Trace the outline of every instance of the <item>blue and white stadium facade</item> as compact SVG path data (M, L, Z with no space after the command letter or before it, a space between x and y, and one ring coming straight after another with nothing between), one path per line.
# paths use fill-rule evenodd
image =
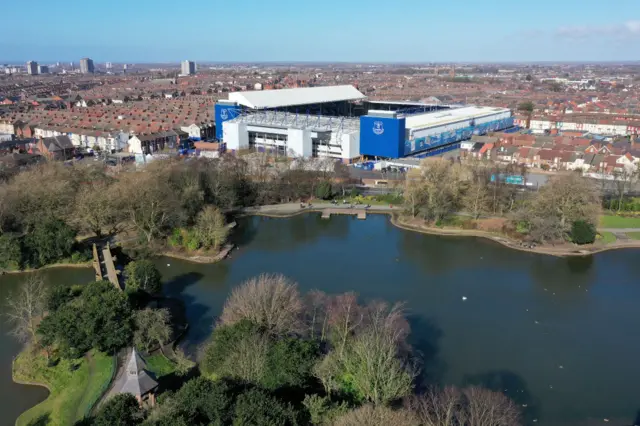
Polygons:
M398 158L416 155L434 149L458 143L469 138L473 135L483 135L489 132L503 130L513 126L513 118L510 110L502 108L466 106L425 113L410 115L394 112L375 110L369 110L368 114L360 118L360 150L362 155L374 157L389 158Z
M417 156L434 150L453 146L475 134L480 135L513 127L513 118L510 110L502 108L467 106L429 105L417 103L370 101L353 86L331 86L327 87L239 92L229 93L229 100L217 102L215 109L216 137L230 150L250 149L275 151L284 155L310 157L331 157L347 162L363 156L390 159Z

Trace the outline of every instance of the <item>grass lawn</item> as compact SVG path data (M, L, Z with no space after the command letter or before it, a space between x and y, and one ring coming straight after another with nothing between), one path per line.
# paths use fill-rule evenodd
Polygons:
M145 357L146 364L148 370L155 374L156 378L160 378L164 376L168 375L172 373L176 370L175 364L170 360L162 354L158 354Z
M600 232L602 239L601 239L604 244L608 244L612 243L616 241L616 239L615 235L611 232Z
M625 234L630 238L634 240L640 240L640 232L630 232Z
M96 351L92 353L92 360L93 364L91 368L91 376L81 401L77 409L76 418L79 419L89 415L90 411L98 400L107 389L110 383L114 373L115 365L113 357L103 353Z
M60 360L58 364L49 368L44 354L25 350L17 356L13 366L13 376L20 381L43 383L49 387L51 393L46 400L20 415L16 422L16 426L27 425L42 419L48 420L45 424L52 426L64 426L74 424L77 420L81 420L84 414L95 399L95 395L106 386L105 382L111 378L111 370L112 366L111 357L103 353L95 352L91 353L92 361L91 368L86 357L78 360Z
M600 226L603 228L640 228L640 217L624 217L612 215L603 215L600 219Z

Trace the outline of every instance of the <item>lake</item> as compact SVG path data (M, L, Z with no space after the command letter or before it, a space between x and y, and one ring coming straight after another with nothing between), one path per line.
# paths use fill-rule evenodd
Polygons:
M635 333L640 325L637 303L640 298L640 250L611 251L583 258L557 258L512 250L485 239L429 236L394 228L387 216L369 215L365 221L341 215L324 221L317 213L286 219L252 217L239 220L234 238L239 247L227 261L212 265L193 264L168 258L157 259L167 294L184 299L191 327L185 344L194 350L207 338L231 288L246 279L263 272L282 272L297 281L303 291L316 288L331 293L355 291L365 300L405 301L412 328L412 344L422 354L425 382L462 385L478 384L505 392L520 405L529 423L539 425L571 425L604 424L604 418L614 425L633 424L640 406L635 383L639 381L640 340ZM10 361L20 346L5 334L8 325L0 322L0 410L3 414L0 424L10 424L21 411L47 395L43 389L10 383ZM93 278L92 270L54 269L42 272L52 284L85 282ZM3 300L25 276L15 275L0 277L0 295Z

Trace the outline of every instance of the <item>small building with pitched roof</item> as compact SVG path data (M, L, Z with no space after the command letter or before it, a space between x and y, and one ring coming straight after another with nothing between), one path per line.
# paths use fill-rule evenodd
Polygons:
M151 406L155 406L155 391L158 385L153 374L146 369L146 362L134 347L125 365L125 370L122 375L118 378L114 387L116 393L128 393L133 394L141 405L144 401L148 401Z

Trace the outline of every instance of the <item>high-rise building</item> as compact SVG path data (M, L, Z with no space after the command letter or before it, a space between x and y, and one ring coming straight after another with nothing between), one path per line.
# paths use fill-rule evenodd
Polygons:
M186 60L181 63L181 74L184 75L194 75L196 72L196 66L195 62L187 60Z
M112 63L110 62L106 62L105 67L107 68L105 69L111 70L112 68Z
M49 72L49 67L45 65L39 65L37 66L38 74L48 74Z
M89 58L82 58L80 61L80 70L82 74L93 73L94 73L94 67L93 60Z
M33 61L29 61L26 63L27 73L30 75L37 75L38 73L38 66L37 62Z

